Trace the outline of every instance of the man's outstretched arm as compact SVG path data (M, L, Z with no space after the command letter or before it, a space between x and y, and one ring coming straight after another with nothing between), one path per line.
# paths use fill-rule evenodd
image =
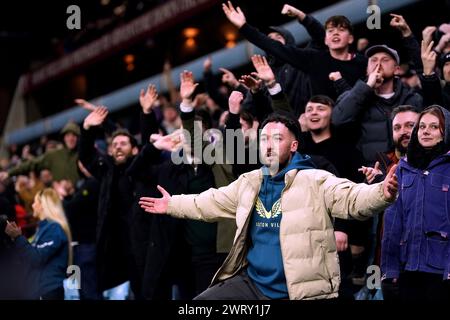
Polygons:
M155 214L168 214L174 217L207 221L215 221L221 218L227 218L234 219L236 214L236 210L238 206L238 197L239 189L242 179L242 177L229 185L218 189L213 188L196 195L177 195L171 196L165 189L160 186L157 187L162 194L162 198L141 197L139 202L140 206L147 212Z
M325 176L320 185L321 192L324 196L328 210L333 216L344 219L353 218L360 220L366 219L382 211L394 202L396 198L398 187L397 177L395 176L396 165L394 165L389 172L383 182L371 185L361 183L357 184L345 179L341 179L331 175Z

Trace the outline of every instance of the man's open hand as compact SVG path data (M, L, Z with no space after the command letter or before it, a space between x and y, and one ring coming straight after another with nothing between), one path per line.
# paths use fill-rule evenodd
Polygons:
M158 214L166 214L167 212L168 205L171 198L171 196L165 189L158 185L157 187L163 196L162 198L141 197L139 203L140 207L146 211L146 212Z

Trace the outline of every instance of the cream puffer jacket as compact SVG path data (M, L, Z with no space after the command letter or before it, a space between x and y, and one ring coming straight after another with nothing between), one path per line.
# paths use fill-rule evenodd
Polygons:
M340 280L339 266L333 226L333 217L347 219L351 217L361 220L368 218L392 204L384 199L382 183L370 185L354 183L346 179L338 178L324 170L310 169L299 171L295 169L285 173L285 186L281 195L282 216L280 226L280 242L287 285L290 299L323 299L337 297ZM216 274L211 285L231 277L240 272L246 265L248 228L254 205L260 189L263 178L262 170L255 170L242 175L236 181L225 187L217 189L210 189L198 195L174 195L169 202L168 213L175 217L211 221L223 218L236 219L237 229L233 246L223 265Z

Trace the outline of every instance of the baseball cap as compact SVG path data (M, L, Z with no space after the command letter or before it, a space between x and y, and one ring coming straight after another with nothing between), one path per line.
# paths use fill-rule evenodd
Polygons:
M385 45L374 45L367 49L365 53L366 57L369 58L375 54L381 52L387 53L388 54L395 60L397 64L400 64L400 59L398 54L397 51Z

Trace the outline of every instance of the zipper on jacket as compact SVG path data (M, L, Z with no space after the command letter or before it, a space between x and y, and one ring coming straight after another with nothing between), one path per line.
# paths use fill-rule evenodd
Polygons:
M193 164L192 167L193 165L194 172L194 176L197 176L198 166L197 164Z
M285 181L285 185L282 190L280 194L280 203L281 211L280 227L279 229L281 233L282 222L283 220L283 209L282 202L284 191L286 190L287 186L286 179ZM282 248L280 235L279 234L280 246L280 251L282 256L283 266L283 271L285 275L288 294L289 298L291 298L291 295L289 291L288 281L287 280L284 265L284 256ZM290 184L291 184L294 182L292 181ZM297 173L298 174L300 171L297 172ZM295 180L295 177L294 178Z
M237 245L236 244L241 236L242 236L242 234L245 238L248 233L248 230L251 218L256 202L255 200L253 204L242 229L241 232L236 240L233 244L228 255L222 264L222 265L214 275L210 285L207 287L210 287L217 283L218 283L218 278L223 271L224 268L227 264L233 255L236 250ZM233 273L229 278L233 277L235 275L241 270L242 270L241 266L242 264L240 260L239 262L236 269ZM256 197L257 197L261 189L261 185L263 181L261 180L258 189L257 187ZM248 248L245 248L245 240L243 250L246 250L248 253ZM244 236L243 234L245 230L245 234Z

